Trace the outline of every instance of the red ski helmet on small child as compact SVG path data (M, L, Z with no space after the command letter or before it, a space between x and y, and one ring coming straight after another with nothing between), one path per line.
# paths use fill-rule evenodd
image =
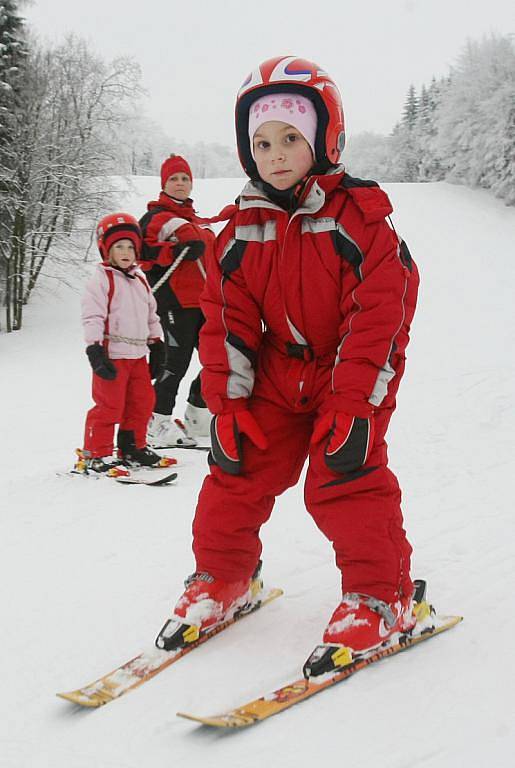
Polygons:
M107 215L101 219L97 226L96 232L97 236L97 244L103 260L107 261L110 247L119 240L124 239L129 239L134 245L137 259L141 253L142 243L142 233L138 222L132 215L122 212Z
M235 110L236 136L239 158L246 173L252 178L257 175L257 168L251 153L248 131L249 111L252 104L255 100L269 93L297 93L311 100L316 110L318 120L315 141L315 162L326 168L337 165L345 143L344 115L340 93L332 78L314 62L292 56L281 56L267 60L254 69L246 79L238 92Z

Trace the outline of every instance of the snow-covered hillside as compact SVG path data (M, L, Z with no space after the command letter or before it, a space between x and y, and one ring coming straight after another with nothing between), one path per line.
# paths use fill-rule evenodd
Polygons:
M124 487L110 481L56 476L72 465L74 449L81 444L84 415L89 403L90 376L81 336L78 292L58 285L40 292L26 312L24 331L0 337L1 381L0 637L4 665L0 703L0 768L137 768L183 765L192 768L304 768L327 765L349 768L475 768L511 766L515 723L513 703L515 614L513 610L515 517L511 495L514 473L515 310L515 212L487 193L441 184L386 186L396 208L395 223L420 267L422 286L404 380L390 434L390 458L403 488L406 527L414 548L414 575L428 579L431 600L444 613L462 613L466 621L441 638L364 671L349 681L251 730L225 734L201 729L174 716L178 709L207 715L248 700L291 679L318 640L338 597L339 581L330 547L304 511L301 486L279 498L272 519L263 530L265 580L286 590L284 597L212 641L141 688L99 711L76 710L54 694L90 682L151 644L193 566L190 529L196 496L206 469L206 454L179 451L180 481L171 488ZM213 214L237 195L242 180L196 181L195 198L201 214ZM137 178L119 204L138 216L158 190L158 179ZM180 393L180 415L187 389Z

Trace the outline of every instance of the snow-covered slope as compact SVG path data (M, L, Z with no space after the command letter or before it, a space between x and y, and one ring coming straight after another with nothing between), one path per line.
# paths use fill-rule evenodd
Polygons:
M0 337L1 396L0 635L4 663L0 701L0 768L140 768L154 766L285 768L331 765L358 768L459 768L507 767L512 765L515 614L513 610L515 517L511 495L515 460L514 367L515 211L482 192L441 184L386 186L397 210L395 222L420 266L422 286L407 367L390 436L390 459L403 487L406 526L414 548L414 575L428 579L431 599L442 612L463 614L466 621L447 635L359 674L354 679L247 732L223 734L201 730L175 717L176 710L210 714L273 689L294 676L319 636L338 598L338 578L331 549L304 511L301 486L280 497L270 523L263 530L266 582L285 588L285 597L215 639L137 691L98 711L76 711L53 694L93 680L151 643L193 566L189 533L196 496L206 469L206 455L180 452L180 483L168 488L125 487L108 481L56 476L72 464L74 448L81 444L84 414L89 404L90 376L81 338L78 293L58 285L40 294L27 311L24 331ZM214 213L238 194L242 180L197 181L194 195L201 214ZM137 178L120 205L139 216L158 188L157 179ZM182 387L179 414L185 405Z

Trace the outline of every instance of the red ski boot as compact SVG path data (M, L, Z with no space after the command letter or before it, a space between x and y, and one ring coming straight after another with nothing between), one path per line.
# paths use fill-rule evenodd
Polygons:
M429 607L425 600L425 582L415 582L416 591L414 596L402 597L390 604L365 594L345 593L326 627L323 637L323 644L316 647L304 665L304 675L310 677L332 672L351 663L358 658L368 656L381 647L387 646L394 636L410 633L417 622L417 617L429 615Z
M251 578L237 582L226 582L216 579L207 573L195 573L184 582L186 588L176 605L171 619L167 621L156 639L156 646L167 651L174 650L194 642L199 638L200 634L212 630L218 625L249 609L254 603L263 586L260 574L261 562Z

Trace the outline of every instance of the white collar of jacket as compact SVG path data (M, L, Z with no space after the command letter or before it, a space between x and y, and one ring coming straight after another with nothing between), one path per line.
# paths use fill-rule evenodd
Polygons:
M294 215L303 214L307 214L311 215L318 212L325 205L326 193L322 187L324 178L344 173L344 165L339 165L330 169L327 173L322 176L314 176L309 179L307 183L308 191L301 205L295 210ZM256 208L264 208L285 212L282 208L269 200L260 189L255 186L252 181L248 181L241 193L239 201L239 210L245 210Z

